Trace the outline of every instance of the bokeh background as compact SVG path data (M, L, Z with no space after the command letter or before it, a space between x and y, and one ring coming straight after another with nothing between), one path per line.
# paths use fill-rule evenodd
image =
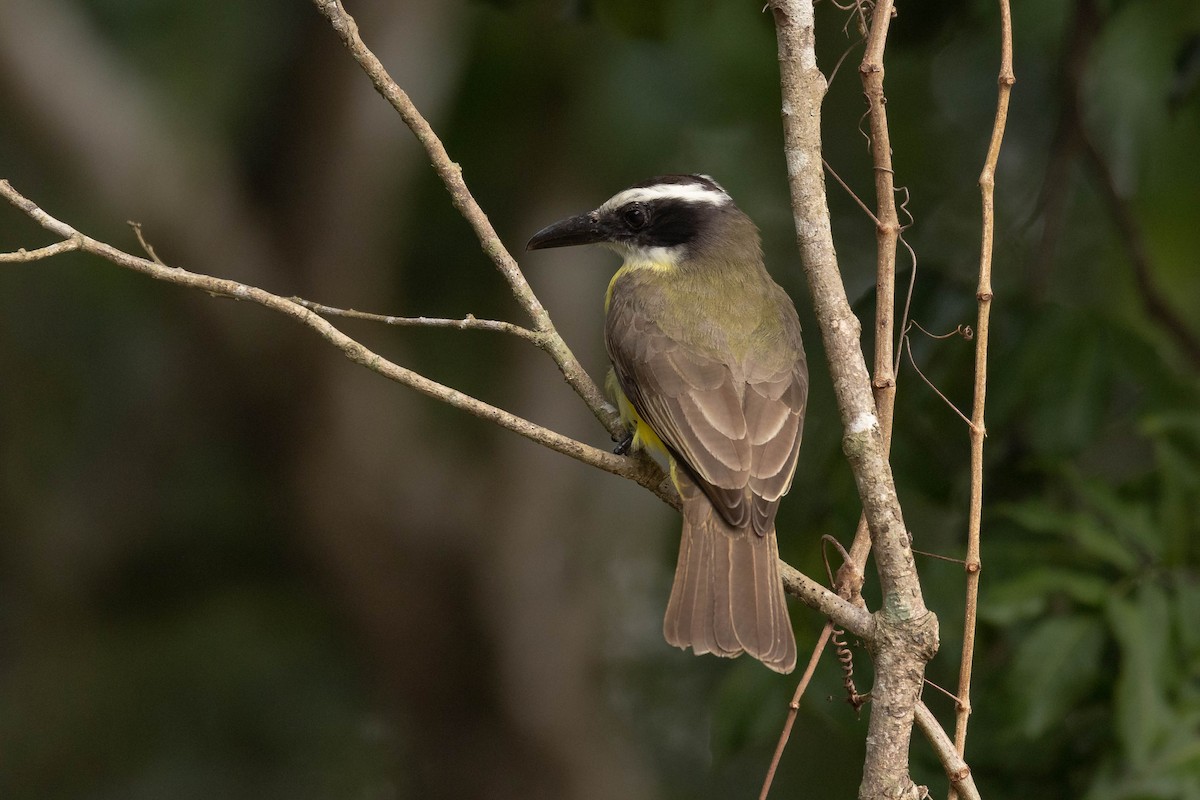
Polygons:
M424 398L351 364L305 329L260 308L165 285L80 255L0 268L0 798L703 798L756 796L794 684L749 660L698 659L665 646L659 631L677 544L677 516L646 492ZM1200 798L1200 282L1195 241L1200 217L1200 7L1191 0L1014 0L1017 82L998 179L982 605L969 759L986 798ZM522 317L406 131L307 1L7 0L0 1L0 175L59 218L132 252L138 248L125 220L137 220L167 262L331 304L400 315ZM615 260L604 252L520 253L532 231L656 173L703 170L720 179L762 229L770 268L798 302L815 375L800 469L779 520L784 558L820 576L819 535L849 540L859 512L794 241L782 156L774 30L760 3L719 0L350 0L365 38L431 121L577 355L602 378L601 297ZM911 315L931 333L974 322L979 223L977 179L994 111L999 17L991 1L901 3L885 63L897 184L908 188L909 240L919 257ZM343 328L396 361L598 447L608 439L541 353L501 334L401 329L345 321ZM917 549L953 558L965 550L967 428L906 363L901 370L893 465ZM776 783L776 796L854 796L867 726L843 701L837 668L828 654L809 692ZM824 108L827 160L873 206L853 18L821 2L818 50L826 74L850 47ZM849 197L830 181L835 232L850 297L865 321L873 316L874 228ZM944 636L928 677L954 690L963 603L962 566L921 556L922 581ZM911 349L924 374L961 408L968 409L973 342L916 336ZM53 241L16 211L0 209L0 251ZM913 776L942 794L945 778L918 734ZM823 620L796 603L792 614L803 651ZM925 699L949 725L952 703L930 688ZM869 659L858 651L859 687L870 685Z

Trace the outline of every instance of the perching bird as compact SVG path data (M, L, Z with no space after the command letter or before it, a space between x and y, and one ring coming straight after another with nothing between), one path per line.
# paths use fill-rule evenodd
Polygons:
M673 586L664 621L664 637L672 645L731 658L745 652L784 674L795 668L796 648L778 567L775 519L780 499L788 490L795 471L807 399L808 375L797 312L790 298L765 270L758 229L716 181L706 175L668 175L645 181L615 195L596 210L555 223L533 235L528 250L598 242L625 258L606 291L605 343L612 365L607 387L632 433L631 445L665 453L683 504L682 538Z

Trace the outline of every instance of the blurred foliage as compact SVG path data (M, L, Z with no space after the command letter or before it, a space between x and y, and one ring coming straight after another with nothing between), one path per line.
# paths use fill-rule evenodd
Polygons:
M606 535L581 542L569 526L539 567L569 575L570 594L599 597L583 661L559 656L560 641L516 636L497 577L514 540L473 535L448 508L486 500L477 526L492 534L537 457L504 458L512 439L452 410L409 398L393 429L364 430L328 399L349 392L399 410L398 390L364 380L306 334L243 305L216 304L76 256L0 270L0 790L2 798L589 797L567 775L629 773L632 797L711 798L756 794L794 684L750 662L681 657L658 638L678 521L625 535L634 490L580 470L565 503ZM999 171L980 624L968 757L985 798L1200 798L1200 383L1195 368L1143 307L1120 235L1083 160L1054 144L1064 99L1064 47L1081 8L1075 0L1014 0L1017 84ZM779 518L784 558L820 576L819 533L849 538L859 511L797 257L781 154L774 28L758 5L719 0L505 0L400 5L437 50L415 65L372 22L388 19L389 3L347 2L395 75L430 117L513 252L535 228L656 173L698 170L716 175L762 228L769 266L799 305L815 376L800 470ZM516 317L516 309L399 122L381 113L384 147L327 138L357 106L383 105L307 3L157 0L44 0L93 42L187 152L223 154L227 171L196 168L192 181L235 180L256 228L279 253L269 289L392 313ZM994 2L901 3L888 50L886 88L896 171L915 221L905 234L919 256L911 316L935 334L974 322L979 170L990 129L998 55ZM1192 0L1099 2L1099 32L1084 75L1082 114L1145 235L1157 283L1195 335L1200 329L1200 272L1194 269L1200 104L1195 68L1200 9ZM893 465L916 548L956 558L964 552L967 499L967 431L904 359L900 374ZM102 204L100 181L66 142L88 138L89 116L58 120L9 76L0 78L0 172L54 214L132 249L121 221L156 209ZM549 396L562 381L511 341L425 331L380 332L348 326L415 369L542 420L575 403L566 392L534 407L530 385ZM858 784L866 725L841 700L840 675L828 655L815 676L775 786L778 796L851 796ZM850 47L825 103L826 158L870 204L855 20L822 2L817 47L826 73ZM583 255L587 269L548 257L523 259L529 277L594 375L604 370L598 309L611 258ZM625 754L564 755L564 737L504 671L508 646L580 679L601 698L575 725ZM374 249L304 265L304 241L320 229L342 243L337 212L366 187L316 193L304 177L353 166L354 147L368 153L380 221ZM337 429L347 451L436 454L419 472L450 471L461 498L430 495L362 511L358 490L401 478L305 434L319 424ZM864 320L873 317L873 226L831 180L833 223L851 300ZM962 626L962 568L922 557L923 586L942 623L942 649L928 677L953 691ZM960 409L969 409L973 342L912 335L912 355L924 374ZM366 528L379 531L363 550L398 596L365 591L336 548ZM30 223L0 210L0 250L45 243ZM913 777L944 792L940 766L916 736ZM354 492L329 491L316 514L310 472L345 478ZM186 252L186 235L150 227L161 253ZM562 423L568 434L606 444L583 413ZM1046 237L1048 194L1064 197L1059 234ZM156 170L122 176L134 198L153 187ZM795 606L802 651L822 622ZM572 308L555 293L562 283L595 299ZM949 725L951 704L931 689L926 702ZM185 265L234 275L238 261ZM858 650L858 686L870 686L870 663ZM437 624L417 624L426 602ZM404 158L423 169L390 172Z

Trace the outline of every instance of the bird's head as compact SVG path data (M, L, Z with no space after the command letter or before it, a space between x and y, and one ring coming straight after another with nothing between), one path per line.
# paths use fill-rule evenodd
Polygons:
M751 248L750 253L741 253L742 257L756 255L761 258L757 230L746 216L739 210L723 187L707 175L688 174L656 177L623 190L592 211L559 221L537 232L527 243L528 250L586 244L602 244L618 252L628 261L644 261L673 265L729 250Z

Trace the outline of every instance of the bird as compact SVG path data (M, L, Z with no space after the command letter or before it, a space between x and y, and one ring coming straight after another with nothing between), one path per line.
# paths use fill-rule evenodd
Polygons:
M809 380L799 318L793 301L766 271L758 228L714 178L700 173L658 176L624 189L592 211L561 220L538 231L527 243L530 250L599 243L623 258L605 293L604 343L612 366L605 385L629 433L616 452L638 449L664 456L682 503L682 532L676 569L664 619L664 636L669 645L730 658L746 653L776 672L787 673L795 667L796 647L780 575L775 519L781 499L793 482L803 430Z

